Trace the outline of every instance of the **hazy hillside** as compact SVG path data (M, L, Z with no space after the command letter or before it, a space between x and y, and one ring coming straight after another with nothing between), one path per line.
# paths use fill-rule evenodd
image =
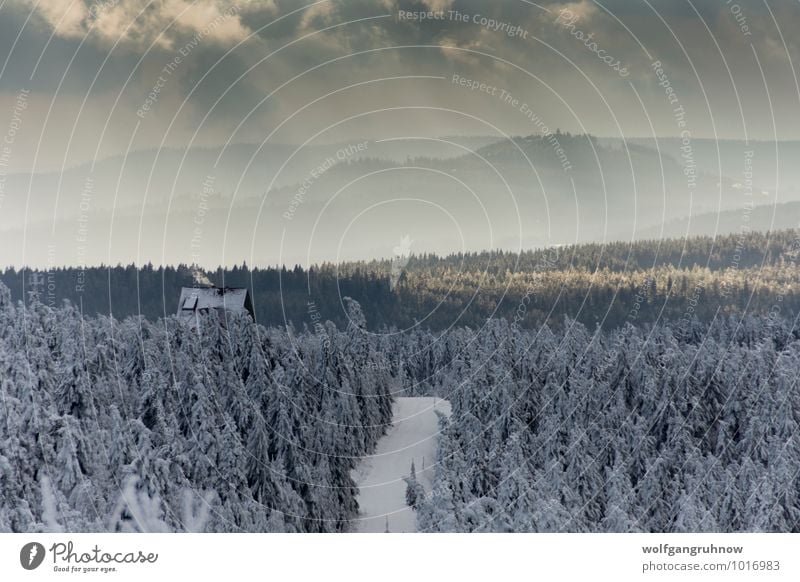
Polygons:
M303 264L390 256L400 241L407 240L412 253L442 253L502 248L511 250L592 241L626 240L656 231L659 225L700 215L740 209L746 201L735 180L703 173L687 176L681 163L644 146L631 145L625 150L589 137L557 133L549 138L531 136L508 142L493 142L483 137L461 139L464 148L477 147L475 152L429 140L406 140L310 147L295 156L281 172L277 169L293 155L290 146L268 146L251 161L255 146L232 146L213 167L220 150L167 150L158 156L152 151L98 163L91 181L87 182L88 166L63 173L36 175L27 220L10 219L25 215L27 188L19 175L9 179L4 228L0 228L0 265L108 264L151 261L157 264L195 263L210 267L247 260L250 264Z
M800 227L800 201L756 206L718 212L703 213L689 218L681 218L637 231L636 238L640 240L664 238L677 238L704 235L709 236L752 231L771 231Z
M795 199L800 197L800 168L796 162L800 154L800 141L787 140L780 141L705 139L694 138L691 143L694 161L700 170L713 174L720 174L744 183L743 175L746 170L746 164L752 164L752 179L759 189L766 189L771 197L777 189L785 196L790 196ZM656 140L651 138L628 138L627 143L640 145L654 150L658 149L677 160L681 160L681 140L677 138L666 138L660 137ZM620 140L608 139L603 141L607 144L612 143L619 147Z
M286 144L233 144L226 148L214 147L170 148L134 151L125 156L114 156L57 171L21 172L8 174L5 179L5 197L0 222L0 230L19 227L19 217L26 216L28 222L63 220L75 217L86 211L80 204L85 200L92 212L112 210L139 212L150 207L165 213L168 202L171 210L194 209L205 184L212 184L214 192L229 201L232 197L247 199L262 198L272 180L277 187L299 182L307 178L308 172L329 158L349 160L372 157L401 162L408 156L409 144L401 140L378 142L364 139L346 143L294 145ZM414 151L427 156L444 158L462 155L464 150L455 145L431 140L414 142ZM442 138L466 148L475 149L492 142L497 138L477 136ZM359 150L348 146L366 144Z

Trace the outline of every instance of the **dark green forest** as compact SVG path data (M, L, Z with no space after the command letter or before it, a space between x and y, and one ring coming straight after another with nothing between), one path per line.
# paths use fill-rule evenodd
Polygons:
M738 235L602 244L585 244L513 253L506 251L440 256L424 255L372 261L287 268L238 266L202 272L217 286L248 287L252 296L257 322L267 326L292 324L297 330L327 319L341 326L348 324L342 298L349 297L358 300L372 329L419 326L441 331L452 326L481 327L491 318L503 317L529 329L545 323L558 326L567 317L593 327L617 328L627 322L637 324L695 319L707 322L719 316L746 312L753 314L779 313L793 319L800 310L797 261L800 244L797 230L772 233L746 233ZM120 318L140 314L152 320L175 313L181 286L193 285L193 269L186 265L155 267L151 264L85 268L62 267L44 271L5 269L0 278L10 289L14 300L29 302L34 294L45 304L55 308L68 301L88 316L103 314Z

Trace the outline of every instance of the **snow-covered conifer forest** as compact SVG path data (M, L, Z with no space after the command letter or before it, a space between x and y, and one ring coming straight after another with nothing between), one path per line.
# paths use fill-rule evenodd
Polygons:
M53 310L38 302L28 310L10 304L8 291L0 286L0 365L3 397L0 417L0 531L197 531L329 532L346 530L357 513L356 489L349 472L360 457L371 450L389 422L395 378L373 365L379 346L369 344L356 326L341 332L330 326L315 335L260 328L245 318L230 317L225 328L209 317L196 332L173 318L151 323L143 319L82 318L72 306ZM358 305L350 307L357 322Z
M354 530L359 511L353 471L360 459L371 453L392 422L392 403L397 396L434 396L449 400L453 413L441 416L437 455L429 460L430 484L410 479L419 531L645 531L800 531L800 387L800 333L792 322L778 317L720 316L711 323L681 322L595 331L569 319L557 329L528 330L503 319L491 319L479 328L456 328L436 333L417 327L405 333L369 333L357 302L346 304L350 323L344 330L329 324L312 329L264 327L232 314L223 327L212 317L193 330L176 319L82 317L76 307L13 303L7 288L0 287L0 531L190 531L341 532Z

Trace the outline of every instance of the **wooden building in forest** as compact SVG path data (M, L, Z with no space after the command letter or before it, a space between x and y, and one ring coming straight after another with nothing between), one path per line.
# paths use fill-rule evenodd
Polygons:
M177 314L180 319L193 327L196 326L198 315L215 313L224 326L227 313L246 313L254 319L254 311L249 291L245 288L205 286L207 287L183 287L180 295Z

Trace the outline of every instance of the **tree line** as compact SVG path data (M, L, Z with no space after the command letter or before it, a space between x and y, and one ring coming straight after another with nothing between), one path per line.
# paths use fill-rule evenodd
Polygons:
M567 316L591 327L598 325L611 329L629 323L647 324L693 316L707 322L722 313L767 313L780 295L784 317L800 312L797 277L798 233L794 230L771 233L746 233L712 239L708 237L628 243L588 244L513 253L505 251L459 254L442 257L426 254L404 258L402 270L391 260L316 265L306 268L236 266L201 272L218 286L248 287L252 297L257 321L266 326L313 326L312 309L342 328L349 323L342 299L345 295L358 300L372 330L419 325L439 331L454 326L480 327L493 317L513 319L523 303L527 312L519 324L532 330L545 323L557 327ZM68 300L89 316L103 314L121 318L138 314L152 320L175 313L181 286L192 286L194 269L186 265L159 267L150 265L52 269L48 271L6 269L0 276L15 300L30 301L32 297L53 308Z

